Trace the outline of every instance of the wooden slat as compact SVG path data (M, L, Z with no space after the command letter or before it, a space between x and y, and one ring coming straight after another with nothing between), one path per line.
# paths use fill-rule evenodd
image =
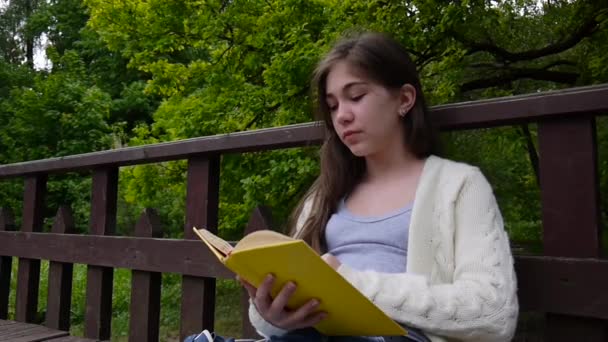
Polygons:
M213 277L228 278L234 276L212 254L200 240L163 239L128 237L75 235L44 233L0 232L0 241L6 242L0 245L0 254L70 263L76 263L155 272L184 274L199 277Z
M0 341L5 342L26 342L47 341L47 340L67 335L68 333L64 331L60 331L33 324L10 321L0 321Z
M608 265L608 260L598 259L583 259L531 256L517 256L515 264L518 278L518 293L522 311L541 311L559 314L567 314L595 318L608 319Z
M111 166L122 166L174 160L186 159L204 154L228 153L269 150L314 145L320 144L324 136L324 129L323 124L316 122L279 127L202 137L136 147L132 147L35 161L16 163L0 167L0 179L14 177L46 170L51 173L88 170L100 167Z
M20 258L18 272L16 299L15 320L23 322L35 322L37 311L40 270L40 260ZM25 178L24 199L22 226L22 231L27 232L37 232L42 231L44 207L44 201L46 190L47 175L38 175Z
M148 272L136 270L132 271L131 294L130 313L129 336L129 341L158 341L159 333L160 307L161 283L161 273L155 272ZM162 231L159 218L154 211L150 209L146 209L137 224L134 232L136 236L151 237L162 237Z
M273 228L272 220L272 216L269 208L263 206L259 206L254 209L251 215L245 230L245 235L246 235L255 231ZM242 289L241 299L242 321L242 336L249 338L258 338L258 335L255 329L250 322L248 313L249 305L249 296L246 290Z
M10 320L0 320L0 331L4 331L9 326L17 324L23 324L23 323Z
M47 340L45 341L50 342L97 342L100 340L93 339L89 339L80 337L72 336L63 336L65 337L60 337Z
M235 276L224 268L200 241L104 236L97 237L82 235L72 235L14 232L0 232L0 241L8 242L0 245L0 254L13 254L28 257L46 259L45 254L58 257L64 262L105 265L112 264L119 268L134 268L148 271L168 273L183 273L198 277L213 276L231 278ZM519 257L516 261L522 306L525 310L551 311L557 313L566 313L599 318L608 317L608 303L602 304L606 291L600 289L608 288L608 260L541 257ZM43 250L33 247L47 245L47 249Z
M0 166L0 179L39 172L55 172L79 170L110 166L119 166L189 158L204 153L209 154L267 150L303 146L320 143L325 135L322 124L315 122L288 126L190 139L174 142L127 148L28 162ZM599 115L608 115L608 85L593 86L493 99L440 106L431 109L432 120L442 129L458 129L494 126L533 122L544 118L593 113Z
M73 264L51 261L49 267L47 309L45 323L46 326L53 329L69 331L70 327L70 315L72 291L73 269ZM61 206L59 209L53 225L52 232L58 234L72 234L75 232L74 223L70 207Z
M539 122L538 129L540 153L540 162L539 166L540 176L543 230L544 255L595 258L600 257L600 234L599 185L597 167L597 152L595 118L591 117L581 117L546 120ZM587 341L608 341L608 333L605 322L562 316L546 315L546 339L550 341L571 341L585 335ZM590 289L581 289L584 294ZM560 302L572 302L567 299ZM589 288L593 288L593 284L589 284Z
M85 337L96 339L109 339L111 332L112 298L113 278L113 267L88 266L87 273L86 305L85 318ZM115 230L118 172L116 167L94 170L93 177L91 203L91 222L90 235L112 235Z
M208 158L200 157L190 159L188 164L187 187L185 238L197 239L191 227L205 228L216 233L217 229L219 198L219 156L213 156ZM180 335L182 340L188 335L199 332L205 329L213 330L215 309L215 287L216 283L214 278L200 278L188 276L182 276L181 320Z
M521 95L438 106L432 108L431 112L434 123L444 130L483 128L534 122L548 118L555 118L569 115L573 117L586 116L590 114L597 115L608 115L608 84L603 85L583 87Z
M3 256L0 252L0 319L8 319L8 310L12 269L12 256ZM12 211L7 208L0 208L0 232L5 231L10 231L14 230L14 221Z

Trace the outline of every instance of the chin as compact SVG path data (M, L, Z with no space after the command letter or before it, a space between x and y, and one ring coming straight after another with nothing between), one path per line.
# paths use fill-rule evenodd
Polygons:
M352 147L349 147L349 149L354 156L359 157L366 157L368 154L369 156L369 151L367 149L356 146Z

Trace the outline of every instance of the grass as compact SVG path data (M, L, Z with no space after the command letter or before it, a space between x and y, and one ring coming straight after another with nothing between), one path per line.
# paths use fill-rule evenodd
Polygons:
M225 336L241 336L240 285L234 280L220 280L216 284L216 318L214 330ZM178 341L181 301L181 276L176 274L163 274L162 278L161 301L161 311L159 332L161 341ZM131 281L131 271L124 269L115 269L113 286L112 323L112 341L127 341L129 329L129 312ZM86 277L87 269L86 265L74 265L71 313L71 325L70 334L77 336L83 336L84 324L86 289ZM44 322L44 313L46 309L48 286L48 274L49 262L41 261L41 268L38 304L38 314L36 323L40 324ZM9 298L9 319L14 319L17 271L18 258L13 258L11 286L11 292Z

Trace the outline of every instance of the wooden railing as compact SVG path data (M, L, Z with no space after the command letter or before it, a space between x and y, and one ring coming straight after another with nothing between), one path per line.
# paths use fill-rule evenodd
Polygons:
M41 260L51 260L46 322L47 326L64 330L69 328L72 263L88 264L84 337L107 340L110 336L113 268L133 269L130 326L130 341L157 340L160 309L160 273L177 273L182 275L181 337L214 326L215 278L232 277L231 273L218 263L194 237L189 227L202 226L215 230L218 222L219 162L221 154L280 149L321 144L325 131L319 122L282 127L221 135L0 166L0 179L22 178L25 183L21 231L14 231L12 214L8 208L1 209L0 218L0 319L7 318L12 256L19 258L17 278L15 320L32 323L36 315ZM442 130L456 130L533 123L537 123L542 210L544 256L517 256L516 261L522 310L546 312L545 340L550 341L578 340L583 335L586 341L608 341L608 261L601 258L599 195L595 117L608 114L608 85L597 86L433 107L432 117ZM153 212L145 211L138 223L133 237L115 236L118 172L121 166L188 159L185 239L159 239L161 228ZM73 234L73 224L69 208L59 208L51 233L42 233L47 177L51 174L82 171L92 173L90 229L88 236ZM265 228L264 215L256 210L247 230ZM251 334L251 328L246 322L244 334Z

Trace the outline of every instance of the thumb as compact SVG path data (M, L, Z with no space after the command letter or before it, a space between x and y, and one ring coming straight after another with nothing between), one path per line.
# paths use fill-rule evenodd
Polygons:
M329 253L325 253L327 254L322 255L322 259L333 268L337 270L340 266L341 264L339 260L333 255Z

